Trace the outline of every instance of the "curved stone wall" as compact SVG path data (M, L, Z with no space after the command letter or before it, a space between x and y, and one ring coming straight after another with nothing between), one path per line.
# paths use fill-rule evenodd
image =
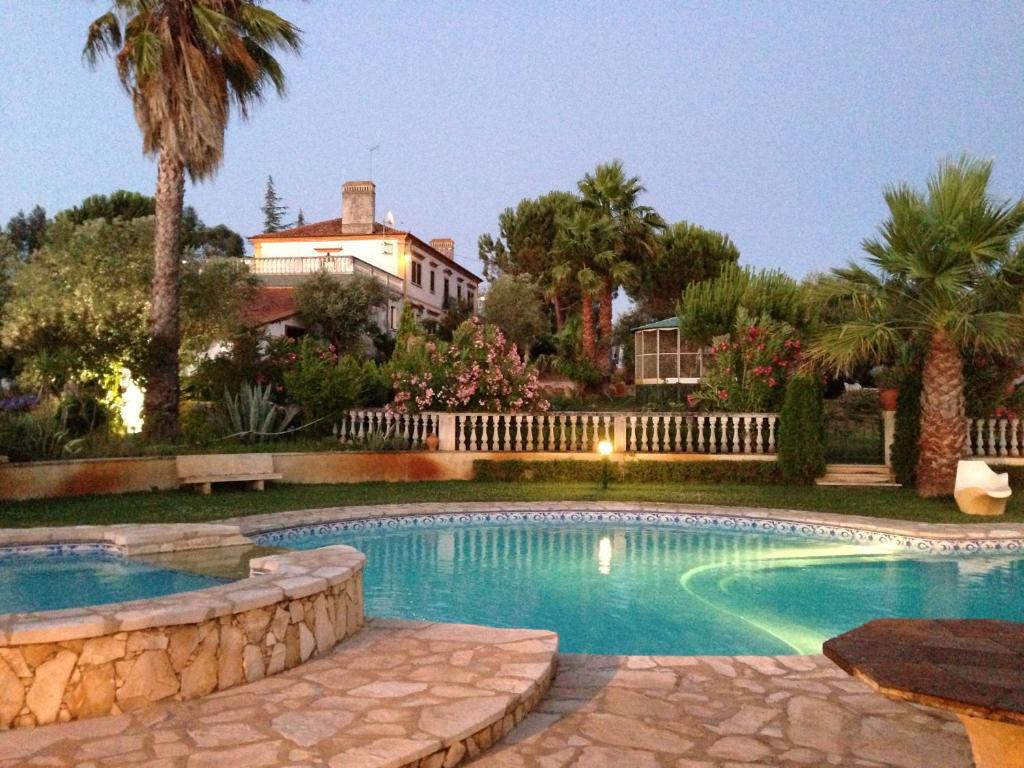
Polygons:
M197 591L124 603L46 612L0 616L0 728L23 727L124 712L161 700L193 698L278 673L331 650L336 643L356 632L364 622L362 578L365 556L349 546L332 546L253 559L249 579Z

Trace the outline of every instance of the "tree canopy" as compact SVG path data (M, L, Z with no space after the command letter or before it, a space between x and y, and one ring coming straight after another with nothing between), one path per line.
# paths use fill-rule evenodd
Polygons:
M334 345L337 354L350 354L358 351L358 346L364 336L371 333L376 327L376 310L386 304L387 296L385 289L376 279L362 275L354 275L344 280L338 280L324 271L306 280L295 289L295 297L297 309L304 322L317 334Z
M91 219L78 226L66 219L50 225L46 242L29 261L14 268L0 332L2 344L16 353L26 374L45 372L45 384L58 390L65 383L90 373L98 375L114 364L126 364L138 378L142 378L149 352L146 330L149 283L152 275L153 217L126 220ZM195 355L205 350L213 341L230 336L240 323L240 312L252 295L254 282L240 263L222 262L206 265L190 260L184 267L183 339L185 348Z
M683 291L690 285L715 278L725 265L738 263L740 252L728 235L703 228L697 225L682 221L668 227L659 233L656 247L650 257L639 261L636 285L629 291L639 307L645 314L657 319L668 317L676 313L677 304Z
M540 297L540 290L528 275L503 275L492 282L484 301L483 318L487 323L497 326L509 341L514 343L523 356L528 357L533 343L549 329L549 322L544 313Z

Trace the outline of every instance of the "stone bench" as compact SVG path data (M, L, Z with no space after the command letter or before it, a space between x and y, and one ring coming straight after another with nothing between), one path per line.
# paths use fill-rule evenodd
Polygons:
M229 482L247 482L254 490L263 491L267 480L281 480L282 474L274 472L273 455L268 453L242 454L184 455L176 457L177 471L180 485L186 486L191 485L200 493L207 495L211 493L213 483Z

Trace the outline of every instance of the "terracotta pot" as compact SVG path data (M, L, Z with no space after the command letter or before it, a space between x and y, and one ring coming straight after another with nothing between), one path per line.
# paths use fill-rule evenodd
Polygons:
M424 439L424 444L427 450L432 451L437 451L439 446L439 439L437 435L432 433L427 435Z
M889 387L879 388L879 398L881 407L883 411L894 412L897 410L897 401L899 392L899 388Z

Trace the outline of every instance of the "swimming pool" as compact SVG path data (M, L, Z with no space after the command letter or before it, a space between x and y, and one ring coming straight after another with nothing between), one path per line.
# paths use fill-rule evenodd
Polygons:
M11 551L0 554L0 613L43 611L103 604L155 597L209 587L227 580L158 567L105 552L79 552L48 554L34 554Z
M674 525L539 519L531 522L355 522L266 533L254 538L261 543L303 549L344 542L366 553L365 588L368 615L557 630L565 652L656 655L820 653L822 641L872 618L883 616L1024 618L1024 554L1020 552L955 556L900 552L890 543L861 544L751 531L689 529Z

